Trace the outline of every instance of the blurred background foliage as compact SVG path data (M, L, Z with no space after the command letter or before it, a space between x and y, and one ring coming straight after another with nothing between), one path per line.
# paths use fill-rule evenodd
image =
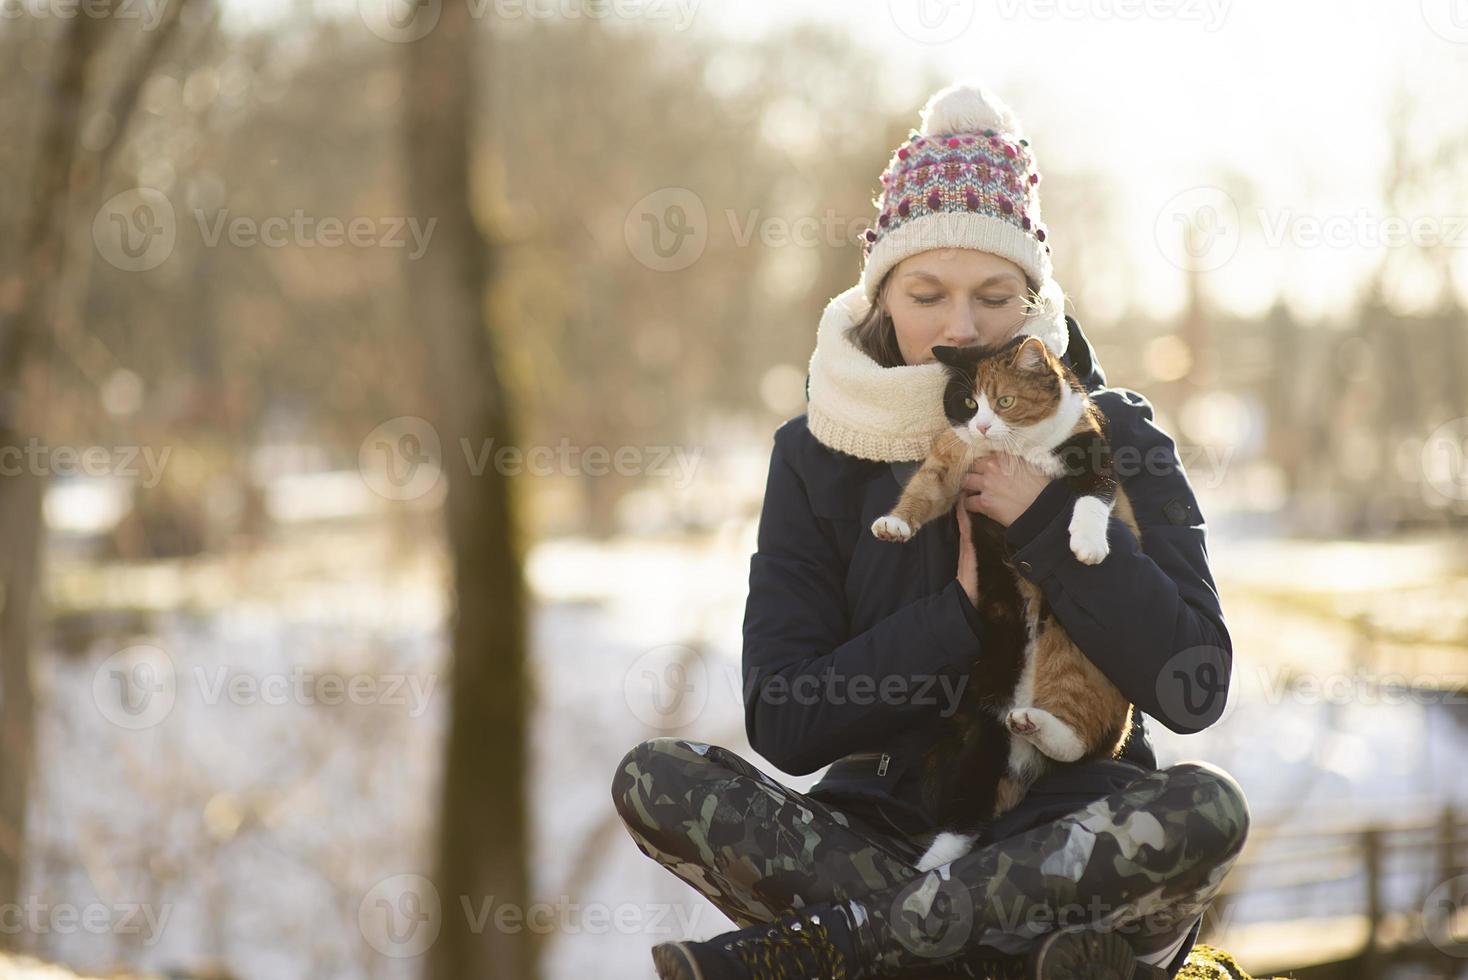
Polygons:
M744 751L735 682L742 594L774 427L804 410L806 365L825 303L855 282L880 173L928 94L994 52L901 39L895 4L702 5L687 31L654 18L593 16L567 0L557 16L486 16L472 20L466 192L413 185L412 109L446 93L410 90L409 50L367 28L369 2L99 1L96 24L56 15L60 0L0 6L0 425L10 443L106 450L110 464L91 474L48 465L1 488L5 747L0 793L4 892L40 901L164 902L180 915L161 943L47 930L10 937L16 947L95 970L175 967L197 976L418 976L423 965L375 942L361 909L397 871L430 868L453 797L441 786L454 717L442 693L407 714L380 705L233 711L182 692L196 669L255 676L297 668L445 681L464 651L482 649L485 692L527 704L524 765L502 788L503 812L529 811L531 828L494 843L519 859L534 896L708 913L690 931L713 935L727 923L631 850L605 803L604 784L625 747L656 731L688 733ZM1175 66L1213 43L1156 25L1000 24L1056 46L1045 58L1013 57L987 78L1019 111L1039 156L1058 277L1112 384L1137 388L1153 402L1201 496L1239 660L1240 713L1199 740L1161 750L1213 758L1237 774L1268 821L1308 820L1312 806L1380 814L1462 803L1463 678L1468 580L1460 549L1468 508L1468 288L1463 207L1468 128L1445 94L1468 86L1468 63L1413 11L1312 3L1304 13L1239 3L1219 32L1239 59L1232 72L1191 75ZM465 585L482 568L453 525L443 486L394 498L372 459L383 429L501 395L515 427L464 434L517 447L636 449L640 469L598 473L582 462L505 478L524 566L533 601L527 650L515 624L449 639L487 600ZM446 262L494 342L493 374L449 392L416 262ZM182 691L172 716L141 734L114 722L95 686L113 657L140 643L166 650ZM278 247L211 239L221 226L296 219L418 225L426 244L324 246L307 234ZM652 926L607 937L565 924L533 950L544 976L644 967ZM1374 712L1289 699L1300 677L1390 670L1435 699L1429 707ZM131 272L108 239L111 202L145 187L166 200L175 243L155 267ZM704 674L708 705L674 726L654 724L635 689L648 656L674 646ZM1179 165L1174 149L1213 129L1265 150ZM1349 218L1340 248L1269 233L1296 215ZM484 264L449 254L436 229L467 212L484 238ZM1300 91L1328 120L1326 140L1303 114L1279 124L1259 75L1281 100ZM1426 220L1439 234L1382 247L1381 223ZM1272 47L1298 17L1320 36L1295 59ZM1115 76L1094 78L1054 70L1098 47ZM1357 106L1331 88L1362 72L1383 97ZM157 475L117 472L121 452L157 455ZM1287 919L1304 904L1274 896L1250 921ZM1080 90L1112 87L1104 114ZM694 463L645 465L666 448ZM35 356L16 355L28 323ZM441 458L460 451L443 425Z

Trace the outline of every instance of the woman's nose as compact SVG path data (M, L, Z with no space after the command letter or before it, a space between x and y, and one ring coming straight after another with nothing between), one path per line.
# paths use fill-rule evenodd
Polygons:
M950 346L962 346L973 343L978 337L978 330L972 318L961 316L945 325L944 335L946 344Z

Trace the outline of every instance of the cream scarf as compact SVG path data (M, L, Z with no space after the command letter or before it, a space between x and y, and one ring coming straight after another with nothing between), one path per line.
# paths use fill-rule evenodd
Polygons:
M863 459L890 462L920 460L928 455L932 438L950 426L941 401L947 383L946 366L935 363L884 368L845 336L845 330L863 315L868 305L860 282L829 301L818 328L816 345L809 364L808 428L821 444Z

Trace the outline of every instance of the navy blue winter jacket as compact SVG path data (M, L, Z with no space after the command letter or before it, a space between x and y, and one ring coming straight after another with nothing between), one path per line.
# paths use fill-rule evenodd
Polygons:
M922 814L915 761L934 737L975 657L983 657L984 623L957 580L957 519L934 519L906 543L881 542L870 533L871 522L889 511L917 463L870 462L830 449L809 433L803 413L776 430L743 624L743 663L747 736L754 750L787 773L805 775L835 762L813 794L875 796ZM1099 565L1084 565L1070 553L1067 534L1075 492L1055 479L1004 532L1017 570L1040 587L1071 638L1141 713L1122 755L1151 771L1157 767L1144 715L1181 734L1201 730L1222 714L1231 668L1231 644L1207 558L1204 521L1171 437L1154 423L1151 403L1133 390L1108 387L1093 350L1074 319L1069 316L1066 360L1105 414L1118 476L1133 506L1142 541L1114 514L1108 528L1109 554Z

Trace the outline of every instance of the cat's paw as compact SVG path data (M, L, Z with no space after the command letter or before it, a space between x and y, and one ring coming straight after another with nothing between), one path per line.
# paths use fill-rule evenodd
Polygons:
M1013 734L1024 736L1032 735L1038 731L1038 726L1030 713L1036 709L1016 709L1009 712L1006 718L1006 725Z
M1107 533L1110 511L1105 503L1094 497L1084 497L1077 501L1069 527L1069 539L1072 552L1083 564L1098 564L1103 561L1109 552Z
M1075 762L1085 754L1085 745L1074 729L1051 713L1042 709L1032 707L1012 710L1005 721L1011 732L1026 739L1047 757L1060 762Z
M977 837L946 832L941 832L936 837L926 853L919 859L916 866L919 871L926 871L949 864L970 852Z
M878 538L885 541L904 542L912 538L913 530L905 520L892 515L888 515L879 518L874 522L871 528L872 533Z
M1107 557L1109 550L1104 534L1100 535L1072 532L1070 538L1070 546L1072 552L1078 560L1084 564L1093 565L1101 563Z

